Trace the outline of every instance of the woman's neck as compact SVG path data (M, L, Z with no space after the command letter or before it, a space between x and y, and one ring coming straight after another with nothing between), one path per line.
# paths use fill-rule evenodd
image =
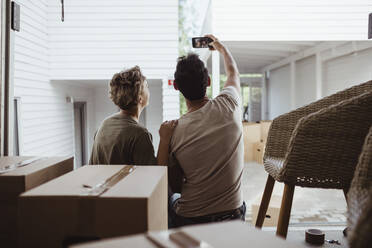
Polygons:
M122 110L121 108L120 113L120 114L132 117L136 122L139 122L139 118L142 111L142 108L138 107L137 109L132 111L128 110Z

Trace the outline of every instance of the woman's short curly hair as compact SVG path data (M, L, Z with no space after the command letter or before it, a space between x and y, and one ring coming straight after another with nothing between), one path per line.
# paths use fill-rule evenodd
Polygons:
M134 67L120 72L115 74L109 84L110 88L109 92L110 98L120 109L125 110L131 110L138 105L139 97L142 92L143 88L143 83L146 79L144 75L142 74L139 66L134 66Z

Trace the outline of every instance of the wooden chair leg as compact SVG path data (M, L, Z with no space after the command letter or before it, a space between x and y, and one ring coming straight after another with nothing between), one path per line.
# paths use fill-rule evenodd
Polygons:
M343 189L344 196L347 202L347 194L349 190L350 189Z
M286 238L287 234L290 216L293 198L295 186L291 185L285 184L284 191L282 198L282 201L279 216L276 235L281 237Z
M255 226L258 228L262 228L267 211L270 201L273 189L275 183L275 179L269 175L268 176L264 192L262 198L258 214Z

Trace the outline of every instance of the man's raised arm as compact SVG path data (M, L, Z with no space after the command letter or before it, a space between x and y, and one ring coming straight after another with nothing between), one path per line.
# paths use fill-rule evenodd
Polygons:
M227 75L227 79L225 83L224 88L228 86L232 86L237 89L237 90L240 94L240 78L239 73L236 62L235 61L227 47L224 46L217 38L212 35L205 35L213 40L213 42L209 44L214 48L210 48L210 50L216 50L221 53L224 59L224 63L225 69Z

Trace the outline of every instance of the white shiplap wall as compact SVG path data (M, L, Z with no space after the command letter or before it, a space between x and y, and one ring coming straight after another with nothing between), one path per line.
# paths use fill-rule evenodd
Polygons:
M91 90L83 87L77 87L73 85L54 83L50 82L50 72L49 68L50 62L50 53L48 30L47 24L48 20L48 0L19 0L18 2L21 6L21 31L15 33L14 46L14 96L20 98L21 102L20 114L21 118L21 142L20 146L22 155L42 155L46 156L59 155L73 155L74 148L73 125L73 104L66 102L66 97L69 96L87 101L88 107L92 107L91 98Z
M296 76L295 80L296 84L295 89L295 107L297 108L303 106L316 100L316 75L315 56L311 56L296 62Z
M341 90L367 81L372 80L372 48L366 50L358 52L331 60L324 62L324 71L323 75L324 79L324 86L323 91L325 96L329 95Z
M49 56L47 18L47 0L23 1L17 1L21 6L21 32L15 33L14 63L14 95L21 98L21 125L22 139L21 152L25 155L39 155L53 153L58 150L63 154L72 154L72 139L71 124L72 116L67 104L62 104L63 99L59 99L53 87L49 82Z
M336 57L332 59L323 61L322 66L322 97L330 95L347 88L367 81L372 80L372 48L368 48L345 55ZM289 64L277 69L270 71L270 78L268 84L268 94L269 116L272 119L279 115L290 111L291 107L290 102L292 98L291 91ZM315 56L311 56L296 62L296 66L294 99L296 108L303 106L316 100L316 75L315 65L316 61ZM329 53L337 54L337 48L327 50L322 53L324 56ZM350 45L347 42L345 46Z
M272 119L277 116L287 112L291 109L291 100L290 81L289 77L290 73L290 66L288 65L274 70L270 72L270 75L268 91L268 96L269 118Z
M90 1L84 0L66 1L66 20L63 24L60 20L60 2L43 0L18 0L21 7L21 32L15 34L15 48L14 95L21 98L21 129L22 137L21 151L23 155L71 155L74 151L73 122L73 105L66 102L66 96L70 96L78 100L87 102L88 113L88 149L89 154L93 135L101 120L115 110L112 104L107 97L107 80L111 78L113 73L136 64L140 65L147 78L167 79L173 73L178 52L178 2L173 0L149 1L121 1L117 0L101 1ZM167 104L162 108L154 110L153 114L166 118L177 117L179 113L178 106ZM174 102L178 102L178 93L174 91L162 91L163 85L158 85L159 99L170 99ZM101 79L104 83L96 89L91 85L76 84L81 79L85 81ZM102 104L102 97L107 104Z
M131 67L136 64L140 66L148 78L156 78L160 79L171 74L174 68L178 52L178 2L173 0L162 0L158 1L140 0L135 1L125 0L76 0L65 2L65 22L60 21L60 1L49 1L49 28L51 47L51 78L56 79L110 79L114 73L124 68Z
M237 41L242 40L354 40L367 39L368 19L368 15L372 9L372 0L366 0L301 0L232 0L228 1L222 0L212 0L213 16L212 26L213 32L218 37L223 40L233 40Z
M172 0L161 0L157 1L145 0L76 0L72 1L65 1L65 23L60 21L60 1L48 1L49 6L48 25L50 37L50 52L51 56L50 69L51 78L57 80L110 80L113 74L125 68L139 65L147 78L152 79L167 79L172 77L175 69L178 52L178 1ZM162 109L158 109L158 114L165 119L179 117L179 104L174 105L164 104ZM167 103L168 99L173 103L178 101L178 92L165 90L161 98Z

